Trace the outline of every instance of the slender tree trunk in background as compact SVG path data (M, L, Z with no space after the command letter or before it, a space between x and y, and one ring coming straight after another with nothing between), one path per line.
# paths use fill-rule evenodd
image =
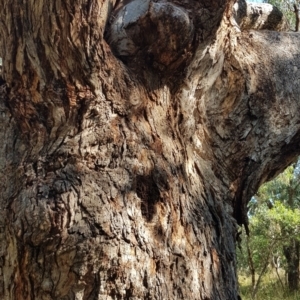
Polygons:
M298 32L299 30L300 20L299 13L299 9L297 5L298 4L293 4L295 16L295 31Z
M299 286L299 266L300 254L299 249L300 251L300 246L298 241L294 239L292 239L289 244L289 245L284 248L284 254L286 258L287 262L287 269L286 274L287 272L287 277L288 287L290 291L294 291L298 290Z
M252 299L256 299L256 297L258 290L260 286L263 275L265 275L265 273L266 273L269 262L269 260L265 260L263 266L263 267L259 275L255 285L252 291L251 296ZM270 258L268 255L268 259Z
M284 248L283 250L287 263L287 267L286 271L287 277L287 281L288 287L290 291L294 291L298 290L299 284L299 274L300 250L300 246L299 241L298 241L294 238L290 238L290 239L287 244ZM294 185L292 179L290 179L289 190L287 202L288 206L292 209L295 208L296 202L295 204L296 199L295 197L297 186Z
M0 110L0 209L0 299L38 299L239 299L236 274L235 239L238 224L247 224L246 205L261 183L276 175L299 155L300 129L299 101L300 85L300 40L296 34L267 31L241 31L233 17L233 1L212 0L162 1L135 0L115 11L116 0L71 0L41 1L0 0L0 55L3 59L3 74L6 84L1 87Z
M281 286L282 290L286 289L285 288L284 284L283 284L282 280L278 271L278 270L277 266L275 270L276 272L276 274Z
M274 256L273 252L272 254L273 256L272 258L273 262L273 266L274 266L277 277L281 285L283 291L284 289L285 288L279 273L280 263L280 256L276 255Z
M256 284L256 280L255 276L256 274L255 270L254 263L252 255L252 252L250 248L250 240L249 242L250 237L248 236L246 237L247 241L246 240L247 252L248 262L249 266L251 275L252 297L254 292Z
M256 296L261 283L262 279L266 272L269 264L271 255L273 250L274 244L269 245L269 249L267 253L263 253L263 260L262 267L258 275L257 281L256 278L256 272L253 259L252 253L249 242L249 237L247 237L247 250L249 262L249 266L251 274L251 283L252 287L251 298L256 300Z

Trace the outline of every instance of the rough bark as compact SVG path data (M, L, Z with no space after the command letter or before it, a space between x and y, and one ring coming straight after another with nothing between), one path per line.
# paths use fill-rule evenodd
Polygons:
M6 82L1 90L0 169L0 229L1 246L0 275L0 298L6 299L239 299L235 267L235 239L237 223L247 225L246 206L248 201L260 184L274 176L292 162L299 153L300 127L299 104L300 80L299 37L291 33L240 31L233 20L233 1L133 1L126 6L107 0L37 1L1 0L0 55L3 59L3 76ZM121 46L124 31L130 47ZM123 16L129 8L132 13L129 21ZM119 32L114 31L116 22L120 22Z

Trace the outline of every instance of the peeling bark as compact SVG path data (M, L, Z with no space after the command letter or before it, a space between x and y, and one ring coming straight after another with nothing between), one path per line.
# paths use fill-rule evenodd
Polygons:
M238 224L247 224L246 205L259 186L285 168L299 153L300 126L298 97L300 90L299 39L297 34L266 31L241 31L233 21L233 1L134 1L122 4L106 0L29 1L1 0L0 55L3 59L3 77L6 83L1 87L0 115L2 127L0 134L3 142L0 146L1 180L0 217L1 258L0 263L0 299L239 299L236 275L235 241Z

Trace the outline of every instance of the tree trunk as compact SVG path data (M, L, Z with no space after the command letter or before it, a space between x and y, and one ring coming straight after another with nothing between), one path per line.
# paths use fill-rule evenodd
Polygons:
M0 55L3 59L3 77L6 83L1 87L0 202L0 299L9 299L239 299L236 274L235 239L238 224L247 224L246 205L261 183L274 176L292 162L300 152L299 80L300 76L299 39L296 34L267 31L241 31L233 19L233 1L210 0L168 1L135 0L118 4L112 0L75 0L39 1L1 0Z
M283 248L284 255L286 259L287 265L286 271L288 288L292 292L298 290L299 284L299 274L300 250L300 246L299 242L295 237L291 237ZM287 203L290 208L293 209L296 207L296 195L297 187L300 182L294 185L291 178L289 184L289 189L287 197ZM295 179L296 183L298 181Z
M299 241L298 241L294 239L290 239L292 240L288 243L290 244L284 248L284 254L286 258L287 262L287 271L286 269L287 277L288 287L290 291L297 291L299 286L299 269L300 251L299 253L300 248Z
M256 284L256 270L255 270L253 258L250 246L250 237L248 236L247 235L246 240L247 253L248 259L248 263L251 275L251 283L252 291L251 295L253 299L255 295L253 295L255 290Z
M293 5L294 9L295 17L295 31L297 32L299 31L300 19L299 14L299 10L297 4L294 3Z

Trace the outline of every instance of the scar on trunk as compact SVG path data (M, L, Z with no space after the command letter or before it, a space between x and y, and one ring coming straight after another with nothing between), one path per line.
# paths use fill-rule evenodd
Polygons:
M145 176L140 175L136 177L136 191L137 195L141 200L141 211L142 215L148 222L152 221L153 218L156 213L156 205L159 201L160 197L160 194L159 189L152 175L148 175L143 175Z

